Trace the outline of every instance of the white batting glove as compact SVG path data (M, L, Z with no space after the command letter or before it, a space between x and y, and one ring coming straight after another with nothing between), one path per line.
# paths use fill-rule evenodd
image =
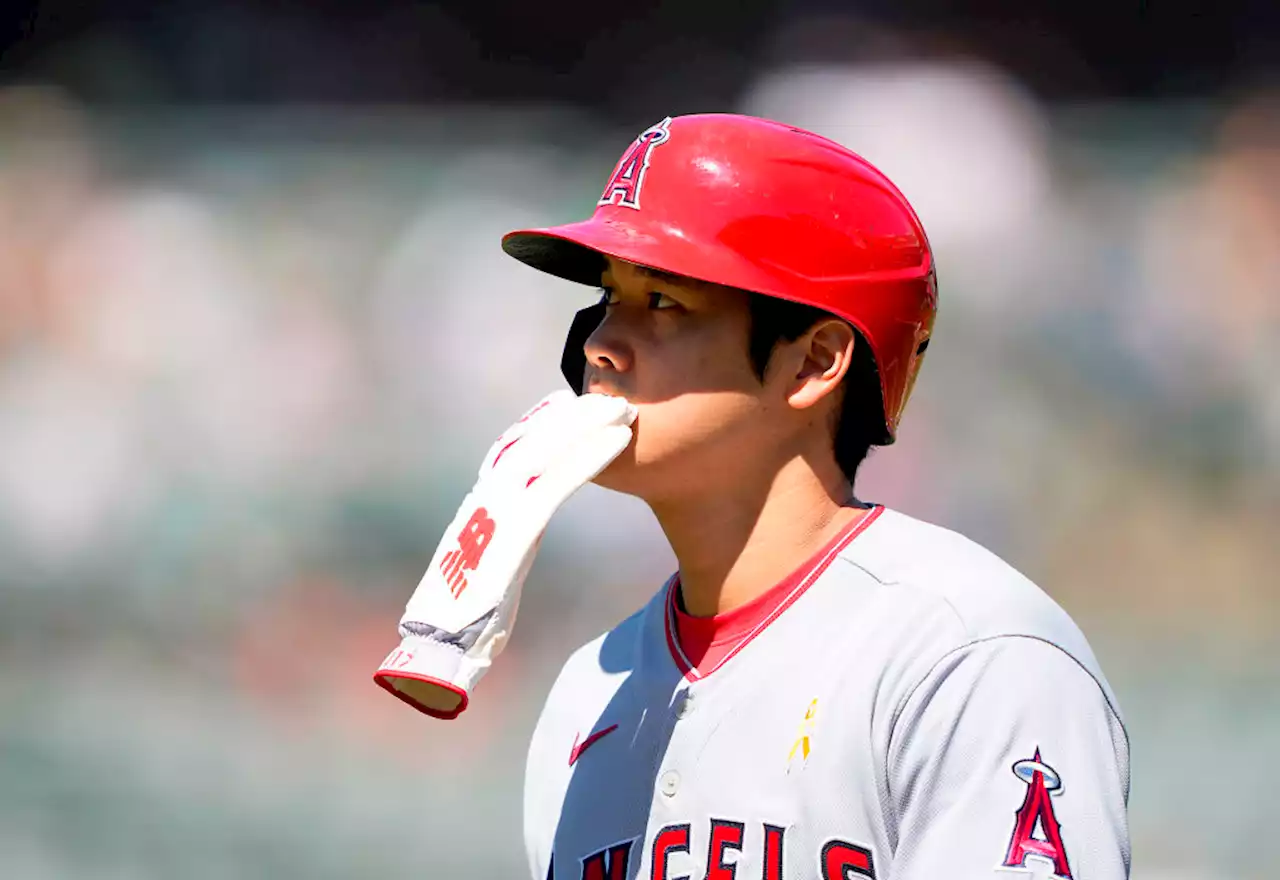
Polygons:
M629 445L636 411L625 399L598 394L577 395L567 390L550 394L509 429L490 448L479 471L479 478L445 533L399 624L401 644L385 659L373 677L378 685L426 714L443 719L456 718L467 706L472 690L505 645L515 621L521 590L543 533L554 513L572 494L595 477Z

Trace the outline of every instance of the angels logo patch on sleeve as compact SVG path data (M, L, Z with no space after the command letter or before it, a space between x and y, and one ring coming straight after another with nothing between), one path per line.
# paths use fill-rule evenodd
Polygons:
M1055 814L1052 798L1064 792L1063 780L1052 767L1043 762L1038 747L1033 758L1020 760L1012 766L1012 771L1027 787L1025 798L1015 814L1014 826L1006 854L1000 867L1034 872L1046 863L1051 863L1054 880L1073 880L1059 822Z

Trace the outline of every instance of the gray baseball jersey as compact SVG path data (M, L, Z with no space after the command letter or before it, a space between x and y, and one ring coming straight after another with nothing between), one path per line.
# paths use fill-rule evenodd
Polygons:
M701 673L683 656L674 625L674 578L639 612L571 656L549 695L529 748L525 792L525 839L533 880L852 880L930 880L1014 876L1079 880L1128 878L1128 744L1115 699L1083 635L1059 606L1003 561L964 537L891 510L875 508L804 571L786 600L719 667Z

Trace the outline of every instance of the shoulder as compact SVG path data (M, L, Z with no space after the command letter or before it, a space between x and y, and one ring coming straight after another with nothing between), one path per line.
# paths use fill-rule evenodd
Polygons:
M574 650L566 660L553 687L552 693L565 687L578 687L596 680L605 680L615 675L628 673L633 665L633 650L643 628L647 606L637 611L614 627Z
M1039 736L1064 735L1083 740L1095 739L1107 748L1127 754L1128 738L1120 711L1104 679L1063 649L1043 639L1016 635L1002 635L967 643L943 656L896 704L892 725L900 735L914 726L933 729L959 729L967 723L977 736L986 736L994 729L1032 733Z
M662 614L665 585L644 606L615 626L573 651L563 665L548 695L538 723L538 729L564 724L573 727L584 717L608 703L623 681L632 674L639 662L646 631L654 625L654 616Z
M841 553L838 561L845 569L845 576L860 579L878 598L876 606L887 627L899 631L897 661L903 665L904 685L918 680L933 666L978 644L1014 639L1024 646L1038 642L1067 658L1096 681L1110 702L1115 702L1086 637L1064 609L1033 582L994 553L960 533L884 508L875 521Z
M997 555L962 534L885 508L875 522L841 554L841 560L878 584L887 587L904 608L929 609L952 620L955 639L964 642L1009 635L1043 639L1070 653L1091 653L1082 633L1064 610L1037 585Z

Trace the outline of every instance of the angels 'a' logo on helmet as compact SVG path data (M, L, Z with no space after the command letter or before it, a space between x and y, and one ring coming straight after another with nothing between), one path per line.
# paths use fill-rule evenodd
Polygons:
M645 176L650 164L652 152L656 147L667 141L670 136L669 126L672 117L668 117L647 129L634 141L621 158L609 180L598 203L599 206L614 205L639 209L641 192Z

